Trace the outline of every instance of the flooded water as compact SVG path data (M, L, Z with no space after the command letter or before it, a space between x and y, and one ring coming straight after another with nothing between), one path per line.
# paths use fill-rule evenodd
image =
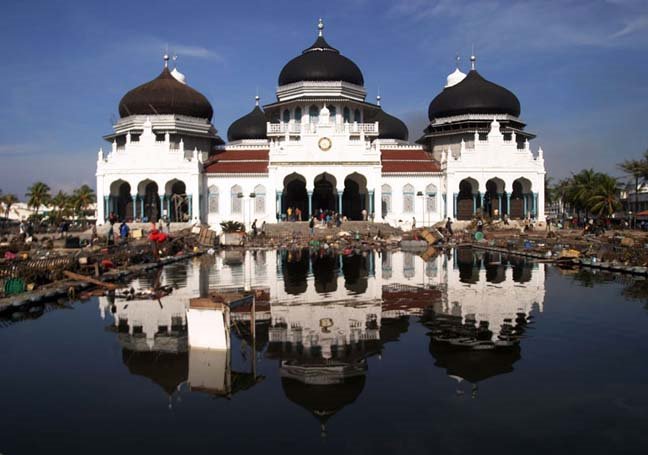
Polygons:
M170 266L161 273L161 281L175 288L170 295L158 300L103 297L54 308L0 327L0 404L0 454L39 453L511 453L647 453L648 444L648 284L627 277L560 270L521 259L462 249L424 261L420 256L400 252L343 256L305 251L225 252L213 257ZM230 351L206 351L189 347L187 310L190 297L206 296L212 289L256 288L255 335L253 339L250 306L238 306L231 314ZM133 289L149 288L153 276L132 282Z

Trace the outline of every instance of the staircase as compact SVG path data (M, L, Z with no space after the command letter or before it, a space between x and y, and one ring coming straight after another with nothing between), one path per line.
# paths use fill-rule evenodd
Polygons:
M367 221L348 221L342 223L339 228L334 226L329 228L321 226L319 222L315 222L314 237L323 237L336 234L342 231L348 232L351 234L358 232L364 235L368 234L373 237L380 231L381 236L386 237L390 235L401 235L402 231L398 228L395 228L385 223L375 223ZM276 238L287 237L294 235L301 237L309 236L309 224L306 220L301 222L284 222L273 224L266 224L266 235Z

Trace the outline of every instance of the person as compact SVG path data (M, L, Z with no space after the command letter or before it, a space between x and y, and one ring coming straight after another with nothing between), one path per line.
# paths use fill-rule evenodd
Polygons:
M265 237L266 231L266 224L265 219L262 223L261 228L261 234L264 238Z
M294 221L292 220L292 216L293 210L292 212L292 207L289 206L287 210L287 215L288 221Z
M19 228L19 235L23 242L26 236L26 226L25 219L23 218L20 223Z
M63 221L62 225L61 230L62 237L66 238L68 236L69 228L70 225L68 221Z
M98 237L96 224L93 224L91 234L91 238L90 245L93 246L96 242Z
M413 230L416 226L416 220L414 216L412 219L412 228Z
M363 221L367 221L367 213L368 213L366 209L363 208L361 212Z
M309 222L309 227L311 238L314 234L314 216L311 216Z
M452 221L450 217L448 217L445 226L445 228L449 235L449 236L453 236Z
M130 230L126 222L127 221L122 221L122 222L119 228L120 236L122 243L123 243L127 242L129 231Z
M483 230L483 220L480 218L478 218L477 223L477 230L478 232L482 232Z
M107 234L107 245L109 246L114 244L114 236L113 225L112 222L109 226L109 228Z
M505 225L509 225L509 218L508 214L504 214L503 219L504 226Z
M252 224L251 228L253 232L253 237L256 237L257 235L257 220L256 218Z
M26 227L26 234L28 238L31 238L33 236L34 230L33 222L30 220L29 220Z
M296 207L295 210L295 215L296 221L302 221L302 213L300 208L298 207Z
M167 228L167 233L171 234L171 229L170 227L171 223L170 218L171 217L167 216L166 215L165 220Z

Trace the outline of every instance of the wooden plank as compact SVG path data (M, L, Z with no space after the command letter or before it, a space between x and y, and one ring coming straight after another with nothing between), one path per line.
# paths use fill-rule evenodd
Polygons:
M69 278L93 284L99 286L104 287L108 289L113 290L123 287L123 285L118 285L113 283L109 283L101 281L85 275L83 275L68 271L63 271L64 275Z

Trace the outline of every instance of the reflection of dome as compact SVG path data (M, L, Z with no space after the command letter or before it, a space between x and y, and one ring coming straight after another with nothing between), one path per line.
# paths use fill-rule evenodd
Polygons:
M211 105L204 95L175 78L166 66L159 76L151 81L137 87L126 93L119 103L119 113L122 118L132 115L160 115L173 114L200 118L211 119L213 115L213 110Z
M340 54L338 50L330 46L322 36L323 25L320 19L319 29L321 33L312 46L304 50L301 55L291 60L283 67L278 80L280 86L301 81L343 81L362 86L364 81L361 71L354 62Z
M508 114L518 117L520 113L520 103L516 96L509 90L485 79L475 70L471 70L465 78L455 85L446 88L432 100L429 106L428 114L430 121L436 118L467 114Z
M187 380L189 364L187 352L177 353L170 353L154 351L133 351L126 349L122 349L122 360L131 374L143 376L151 380L165 390L168 395L172 395L176 390L179 385Z
M314 415L323 423L346 406L352 404L359 396L362 392L365 384L365 375L358 375L347 378L344 378L341 383L326 385L310 385L294 379L282 377L282 388L287 398L291 401L306 409Z
M228 141L232 141L250 139L267 139L267 121L264 113L257 104L253 110L247 114L233 122L230 126L227 133Z
M447 375L459 377L472 383L476 383L495 376L509 373L513 371L513 364L521 358L519 345L504 349L476 350L454 347L446 343L430 340L429 351L436 361L435 366L446 369Z

